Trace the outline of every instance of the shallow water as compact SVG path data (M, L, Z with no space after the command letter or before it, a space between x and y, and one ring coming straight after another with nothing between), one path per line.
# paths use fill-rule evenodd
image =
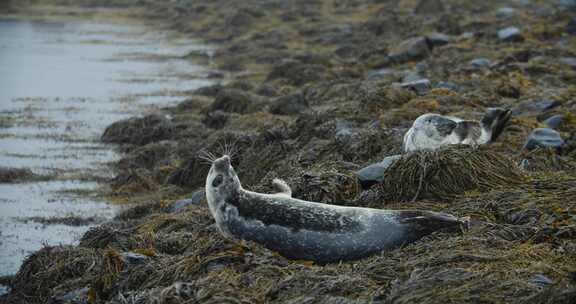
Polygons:
M32 169L35 173L56 176L48 181L13 184L0 184L0 276L15 273L25 256L45 245L74 244L89 227L112 217L118 208L89 195L98 186L93 177L109 177L113 174L105 164L118 158L112 147L98 142L98 138L106 126L117 120L144 113L181 100L177 93L210 84L204 77L208 71L204 68L177 58L193 50L210 50L207 46L155 31L142 25L124 25L75 21L55 22L0 19L0 166ZM32 217L61 218L69 216L91 219L87 225L42 224ZM76 181L79 176L89 176Z

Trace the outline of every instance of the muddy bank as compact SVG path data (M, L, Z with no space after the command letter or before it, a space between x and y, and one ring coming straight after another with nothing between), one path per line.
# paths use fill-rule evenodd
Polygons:
M474 4L460 1L255 1L219 1L146 2L148 9L175 29L220 45L214 53L190 52L186 57L193 62L212 62L221 72L211 76L233 75L233 80L187 92L178 105L147 117L133 118L110 124L101 140L125 144L111 188L110 200L137 202L141 205L121 213L113 221L84 233L79 246L48 247L30 256L12 282L13 291L3 300L15 304L26 295L29 302L41 303L50 299L112 303L244 303L415 303L477 302L482 303L572 303L576 297L576 118L574 7L570 1L550 2L486 1ZM471 217L471 228L461 233L436 233L413 244L358 261L320 267L308 261L290 261L254 243L236 244L222 238L216 230L201 192L208 168L199 157L201 151L221 152L225 143L234 146L233 164L245 188L271 193L273 177L284 178L293 189L293 197L328 203L396 209L426 209ZM498 141L479 150L457 147L433 153L407 155L369 183L359 181L359 170L401 152L402 136L415 118L427 111L478 120L488 107L512 108L512 120Z

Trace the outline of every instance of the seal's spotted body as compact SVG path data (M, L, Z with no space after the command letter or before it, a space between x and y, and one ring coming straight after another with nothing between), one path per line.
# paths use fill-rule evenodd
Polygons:
M442 228L459 228L463 222L450 215L424 211L400 211L338 206L305 201L293 198L285 194L264 194L248 191L243 189L232 167L228 155L214 161L207 178L206 189L209 206L219 228L223 234L231 238L255 241L289 258L311 260L321 263L336 262L360 258L383 250L396 247L415 240L425 235Z

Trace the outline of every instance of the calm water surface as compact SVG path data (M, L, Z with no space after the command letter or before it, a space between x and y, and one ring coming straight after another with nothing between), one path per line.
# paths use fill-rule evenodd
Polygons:
M177 93L210 84L204 77L208 70L177 58L193 50L210 51L209 47L191 41L154 31L142 26L70 21L53 22L0 19L0 167L31 168L35 173L55 176L47 181L10 184L0 184L0 275L15 274L25 256L47 244L74 244L88 228L110 218L118 209L88 194L99 185L94 181L101 177L110 177L112 173L105 164L119 158L110 146L99 143L98 138L106 126L115 121L148 112L181 100ZM70 215L93 219L89 225L78 226L43 224L34 217L62 218Z

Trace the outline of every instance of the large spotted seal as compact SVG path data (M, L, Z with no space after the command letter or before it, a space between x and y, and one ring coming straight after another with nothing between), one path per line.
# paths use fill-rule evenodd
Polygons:
M291 259L311 260L321 264L361 258L385 249L393 248L416 240L423 236L440 229L451 229L458 230L465 221L459 219L451 215L426 211L400 211L338 206L300 200L291 197L289 187L280 181L274 182L283 192L278 194L265 194L253 192L243 189L228 156L224 156L213 161L206 180L206 194L210 210L221 233L229 238L254 241Z
M404 136L403 147L405 152L427 149L428 150L434 150L443 146L451 144L478 145L485 144L494 141L501 134L511 115L511 111L499 108L490 108L486 113L481 121L464 120L459 118L430 113L424 114L417 118L411 127Z

